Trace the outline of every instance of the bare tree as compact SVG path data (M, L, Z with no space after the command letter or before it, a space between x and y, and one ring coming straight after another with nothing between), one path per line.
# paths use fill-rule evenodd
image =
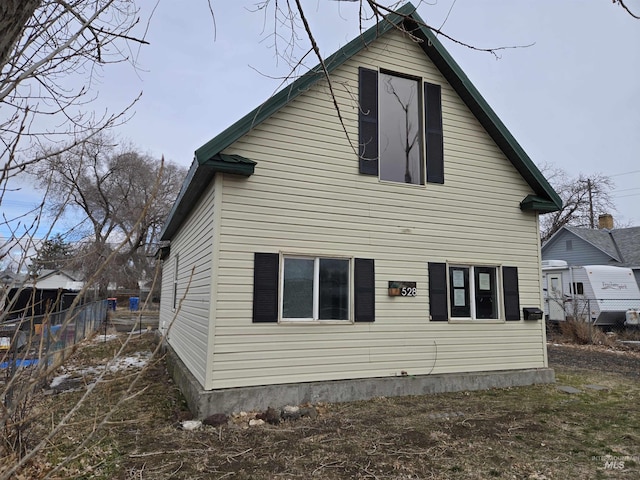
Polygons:
M97 98L96 83L99 79L102 67L109 63L130 62L135 66L135 48L147 42L133 33L139 21L138 10L134 0L3 0L0 4L0 160L0 206L7 191L17 189L10 180L49 155L58 154L73 146L70 137L80 142L103 130L127 121L129 105L114 112L105 111L97 116L91 109L91 102ZM12 231L12 238L0 240L0 244L8 242L2 250L27 244L38 226L42 211L44 200L38 207L15 218L2 216L0 225Z
M116 124L123 119L123 112L95 116L87 106L96 96L94 85L101 67L106 64L126 61L135 62L130 43L146 43L143 39L134 37L131 32L139 19L134 0L5 0L0 5L0 103L2 114L0 121L0 155L5 165L0 180L4 180L41 158L33 148L45 144L49 147L37 151L51 154L69 147L68 140L71 133L75 139L82 139L102 129Z
M546 241L557 231L564 226L571 226L589 228L595 228L597 219L600 214L615 212L615 205L611 196L614 184L610 177L598 173L588 176L582 173L576 177L572 177L565 171L560 168L544 164L541 169L563 201L563 206L561 210L540 216L541 241Z
M79 222L74 228L83 239L78 262L88 276L111 253L113 243L126 239L125 246L113 262L104 272L104 277L99 280L102 292L106 293L107 278L114 280L120 279L120 284L128 288L136 288L138 280L149 279L153 271L152 257L157 247L160 230L176 198L186 173L185 169L173 163L161 161L139 152L131 145L118 146L113 138L104 133L44 160L33 170L38 178L47 180L43 187L50 190L48 196L49 212L58 216L70 215Z

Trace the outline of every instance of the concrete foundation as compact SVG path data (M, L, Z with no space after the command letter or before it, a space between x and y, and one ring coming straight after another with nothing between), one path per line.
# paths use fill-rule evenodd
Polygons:
M332 403L365 400L381 396L386 397L430 394L457 391L467 391L551 383L555 382L554 370L548 368L445 374L401 377L388 377L272 385L232 388L206 391L186 367L170 346L165 343L168 369L172 377L181 390L191 411L197 418L202 419L214 413L229 413L242 411L263 410L270 406L279 408L285 405L298 405L306 403L328 402Z

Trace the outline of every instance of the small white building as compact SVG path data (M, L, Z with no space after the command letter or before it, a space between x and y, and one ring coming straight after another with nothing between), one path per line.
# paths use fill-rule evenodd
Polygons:
M33 280L35 288L39 290L47 290L58 289L74 291L78 291L83 288L84 284L75 274L56 269L49 269L47 270L42 270Z
M554 380L547 363L541 280L538 214L559 209L559 197L431 31L427 28L409 3L325 60L344 126L339 119L322 69L316 67L197 150L188 176L164 228L162 240L171 243L164 250L160 327L171 354L171 369L196 415L293 403L363 399L378 395L396 395L526 384Z

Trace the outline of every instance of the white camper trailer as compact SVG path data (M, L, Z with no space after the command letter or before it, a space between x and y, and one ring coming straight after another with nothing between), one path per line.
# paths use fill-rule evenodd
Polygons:
M634 277L632 270L628 268L602 265L570 266L563 260L547 260L542 262L543 285L545 302L545 317L551 321L562 321L572 317L592 322L596 325L620 325L630 318L627 312L640 310L640 291Z

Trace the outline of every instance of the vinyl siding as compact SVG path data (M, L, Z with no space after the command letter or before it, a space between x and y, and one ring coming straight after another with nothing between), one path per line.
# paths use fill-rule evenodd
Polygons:
M427 262L431 261L518 266L521 306L541 307L540 261L537 215L520 211L519 202L532 191L420 48L394 30L336 70L331 76L352 146L348 144L323 80L225 150L257 161L256 173L247 179L224 175L219 251L215 343L212 363L208 363L213 388L397 375L403 370L411 374L444 373L546 367L543 322L450 323L429 321ZM445 185L416 186L381 182L375 177L358 174L357 144L357 67L382 68L419 77L442 86ZM364 324L252 324L253 252L280 252L313 255L342 255L375 259L376 291L376 322ZM417 281L416 298L388 297L388 280Z
M210 328L212 293L212 257L214 238L214 219L213 212L216 199L215 183L213 181L171 242L170 257L164 261L163 274L160 326L168 341L188 368L203 386L206 384L206 372L208 353L210 349L209 335L213 333ZM178 255L178 288L177 295L178 303L183 303L173 310L173 284L175 259Z
M549 244L543 249L543 260L564 260L570 265L576 265L580 266L587 265L614 265L618 263L601 250L570 232L564 230ZM571 249L567 250L567 240L571 241Z

